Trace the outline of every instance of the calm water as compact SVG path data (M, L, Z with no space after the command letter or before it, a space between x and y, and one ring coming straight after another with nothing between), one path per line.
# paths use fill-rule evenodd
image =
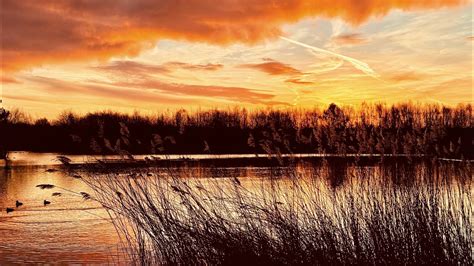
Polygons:
M36 188L36 184L49 183L75 191L88 191L87 187L79 180L68 177L60 172L48 173L46 167L37 166L15 167L8 171L0 170L0 206L2 210L0 217L0 264L10 263L71 262L105 263L112 260L111 255L117 253L117 238L112 225L101 217L107 217L107 213L96 203L92 201L85 201L79 197L63 191L61 196L53 198L52 193L60 189L44 190ZM25 204L8 215L5 211L5 207L14 207L17 199ZM51 205L43 206L43 200L51 200Z
M125 262L121 255L119 241L113 226L107 219L108 215L96 202L83 200L80 196L66 191L85 192L91 193L90 189L79 179L72 178L60 171L46 171L50 169L58 169L59 162L55 160L56 154L13 153L9 156L13 160L10 171L0 167L0 240L0 265L16 263L22 264L29 263L80 263L101 264ZM274 176L282 177L287 176L288 167L240 166L229 166L216 164L204 166L189 165L186 171L196 177L216 177L223 178L238 177L243 180ZM343 183L348 167L339 161L328 165L323 166L317 163L298 165L298 171L307 171L325 167L329 184L336 187ZM388 172L388 176L397 177L399 171L408 171L404 164L400 168L397 163L382 167L377 164L368 164L361 167L370 171ZM95 160L92 156L71 156L72 161L77 163ZM35 185L47 183L65 189L57 189L42 190ZM15 207L15 200L20 200L24 205L7 214L4 208ZM51 205L43 206L43 200L51 200ZM55 192L62 192L61 196L51 196ZM453 170L452 175L460 174ZM163 169L163 173L169 170Z

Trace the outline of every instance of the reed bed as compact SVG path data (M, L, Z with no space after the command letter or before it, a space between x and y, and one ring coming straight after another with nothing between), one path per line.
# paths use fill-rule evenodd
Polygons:
M135 169L127 174L111 171L107 174L89 174L82 179L94 189L94 199L98 201L107 209L128 251L131 261L141 265L375 265L415 265L472 265L474 261L472 177L469 165L437 164L426 167L390 168L380 167L375 170L366 167L350 166L344 169L344 179L342 184L334 186L334 174L326 167L319 167L309 171L305 168L289 167L285 178L272 177L264 178L194 178L191 171L176 171L171 168L165 174L152 168Z

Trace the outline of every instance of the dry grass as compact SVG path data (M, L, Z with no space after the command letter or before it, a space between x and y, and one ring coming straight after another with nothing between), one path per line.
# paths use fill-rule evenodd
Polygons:
M94 199L99 201L109 212L119 233L128 248L132 261L144 265L246 265L333 265L348 264L371 265L414 264L435 265L472 265L474 260L473 249L473 217L472 178L469 165L435 164L426 166L416 166L400 169L396 167L384 168L374 171L367 168L349 167L342 185L334 187L331 175L325 167L310 171L298 168L289 168L287 178L246 179L228 178L212 178L190 179L193 173L178 172L170 168L165 176L152 169L135 169L132 174L89 175L83 178L95 191Z

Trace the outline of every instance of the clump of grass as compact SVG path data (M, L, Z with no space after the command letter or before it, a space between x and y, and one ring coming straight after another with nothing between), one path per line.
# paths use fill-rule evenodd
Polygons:
M131 260L138 264L149 265L228 265L232 264L273 265L328 265L351 264L367 265L418 264L441 265L472 265L474 260L473 249L473 205L470 166L464 166L464 171L436 165L431 167L404 169L397 178L387 178L391 171L369 171L365 168L347 167L345 184L335 187L329 185L327 169L323 167L310 172L295 168L290 171L288 178L245 179L241 178L212 178L190 179L193 173L185 174L171 171L165 176L158 174L149 175L150 169L135 169L133 175L113 174L87 176L82 179L96 191L94 197L108 210L117 229L130 251ZM456 180L451 180L446 173L447 168L458 171Z

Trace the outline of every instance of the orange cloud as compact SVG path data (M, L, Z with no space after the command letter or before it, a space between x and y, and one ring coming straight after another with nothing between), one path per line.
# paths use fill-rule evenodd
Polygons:
M282 102L272 101L275 95L240 87L215 86L207 85L180 84L174 83L167 83L157 80L153 74L163 74L167 75L178 69L209 71L216 71L224 67L222 64L192 64L180 62L169 62L159 65L154 65L130 61L114 61L107 65L95 68L97 69L119 73L119 77L127 76L127 80L108 84L99 81L98 84L123 88L132 88L147 91L158 91L166 95L200 97L209 97L254 104L274 105L277 104L287 104ZM128 79L133 76L136 79Z
M274 105L276 104L287 105L286 103L273 101L274 95L246 88L240 87L215 86L209 85L178 84L174 83L166 83L154 80L147 79L142 81L134 82L118 82L113 85L128 88L140 88L146 90L156 90L169 95L182 96L205 97L219 98L239 102L244 102L254 104Z
M171 95L167 95L159 94L150 90L146 91L136 88L112 86L111 84L101 83L94 83L90 82L85 84L73 82L64 81L57 79L42 77L32 77L26 79L31 82L32 82L41 87L42 90L53 96L65 95L79 97L83 96L90 97L95 97L103 99L104 101L108 101L112 99L130 102L172 104L190 104L196 101L195 100L188 98L171 97Z
M415 81L423 79L426 76L421 74L413 72L406 72L402 73L399 73L394 75L390 77L390 80L397 82L408 81Z
M312 85L316 83L310 81L306 81L296 78L291 78L286 80L285 81L285 82L290 83L301 85Z
M161 82L148 77L142 80L116 82L112 83L97 81L90 81L86 83L80 83L64 81L56 79L43 77L31 77L26 80L33 82L52 95L59 95L63 94L79 96L87 96L100 97L104 99L113 99L152 103L195 104L200 102L196 98L211 98L214 100L224 100L266 105L289 105L286 103L273 100L275 95L260 91L241 87L235 87L204 85L182 84Z
M363 43L367 42L367 39L362 36L361 34L357 33L351 33L349 34L344 34L333 37L332 40L335 43L339 45L354 45Z
M287 64L282 63L271 59L265 59L267 62L256 64L247 64L241 65L241 67L257 69L258 70L266 73L272 75L292 75L303 74L299 70L294 68Z
M0 80L0 83L6 83L4 84L11 83L9 84L16 83L20 83L19 81L15 79L10 77L2 76Z
M162 65L154 65L141 63L133 61L114 61L109 64L102 66L96 67L96 69L108 71L119 72L123 74L134 75L162 74L167 74L171 72L169 68Z
M224 66L221 64L214 64L210 63L206 64L191 64L180 62L169 62L164 65L170 68L180 68L188 70L195 70L212 71L216 71L222 69Z
M383 16L393 9L414 10L452 6L469 2L465 0L380 0L376 1L358 0L316 0L312 1L302 0L283 0L277 1L255 0L222 0L217 3L210 0L190 0L186 1L166 0L136 0L132 1L122 0L72 0L68 1L54 0L1 0L1 14L3 30L1 37L1 69L11 71L47 63L56 63L74 60L104 60L114 56L136 56L141 50L152 47L157 40L166 39L197 41L223 45L237 42L250 44L280 35L282 24L295 22L305 17L316 16L331 18L337 17L353 24L359 24L374 16Z
M113 61L108 64L96 67L94 68L96 69L114 73L114 74L118 73L121 75L126 75L129 77L146 78L152 78L151 76L158 74L170 76L172 72L178 69L183 69L191 71L215 71L219 70L223 68L223 64L214 64L210 63L206 64L192 64L180 62L169 62L159 65L155 65L143 63L132 61Z

